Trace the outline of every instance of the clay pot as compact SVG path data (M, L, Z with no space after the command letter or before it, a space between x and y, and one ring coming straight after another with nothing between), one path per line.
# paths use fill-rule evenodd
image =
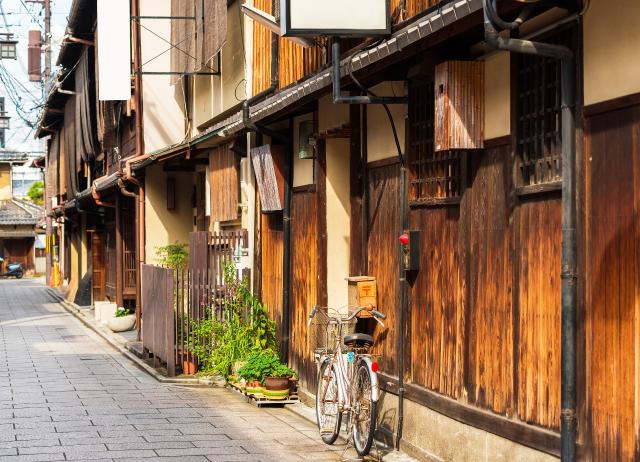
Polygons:
M189 360L183 359L182 364L182 366L183 374L192 375L196 374L197 370L197 366L195 362L191 360Z
M121 317L115 317L108 321L107 326L111 331L116 332L122 332L131 330L134 328L136 320L136 316L133 314Z
M265 380L265 388L268 390L289 390L289 377L267 377Z

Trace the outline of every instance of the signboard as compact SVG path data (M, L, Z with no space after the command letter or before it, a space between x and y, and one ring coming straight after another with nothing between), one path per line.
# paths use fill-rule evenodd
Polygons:
M99 74L98 81L98 95L100 101L115 100L128 100L131 96L131 59L130 28L130 5L129 0L97 0L97 29L98 47L97 45Z
M384 35L389 35L391 30L389 0L281 0L281 31L283 36L360 36L365 37Z

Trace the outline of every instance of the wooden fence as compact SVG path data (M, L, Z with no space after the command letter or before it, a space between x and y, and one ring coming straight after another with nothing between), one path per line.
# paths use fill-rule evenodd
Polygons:
M193 321L210 318L224 319L224 306L228 293L224 278L224 267L227 262L233 262L235 256L248 247L248 235L246 229L237 231L223 231L215 233L197 232L190 234L189 245L190 262L187 268L169 269L144 264L142 273L143 315L143 346L148 358L153 360L154 367L166 364L168 376L174 376L177 370L192 375L197 369L198 360L189 350L189 343Z
M152 359L154 368L166 364L167 376L175 376L176 372L174 300L174 280L172 270L150 265L143 265L141 285L142 293L143 350L146 357Z

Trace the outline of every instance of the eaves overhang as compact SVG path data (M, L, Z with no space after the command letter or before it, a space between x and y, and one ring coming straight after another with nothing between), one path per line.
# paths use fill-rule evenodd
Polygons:
M341 77L347 76L347 69L351 68L354 72L367 70L399 54L406 48L413 46L435 34L474 14L479 13L482 9L482 0L457 0L446 4L414 20L392 34L389 38L382 41L374 47L357 52L348 58L341 61ZM255 123L284 111L296 104L311 97L318 97L330 91L332 83L331 69L324 69L301 82L271 96L249 108L249 114L251 122ZM245 128L240 111L232 117L232 121L222 130L226 136L237 134Z

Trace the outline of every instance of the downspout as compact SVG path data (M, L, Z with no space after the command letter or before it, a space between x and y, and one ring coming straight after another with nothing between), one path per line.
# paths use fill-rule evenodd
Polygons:
M286 156L283 175L284 181L283 228L283 302L282 329L283 335L281 349L281 358L282 362L288 362L289 348L290 315L291 267L291 225L290 221L292 180L292 143L290 138L276 131L256 125L250 118L250 105L274 93L279 87L278 65L279 39L276 33L272 33L270 70L271 80L269 87L252 97L245 100L243 104L243 125L250 130L267 136L284 144L286 151ZM274 0L272 4L273 12L275 13L278 0Z
M507 29L515 29L520 25L515 23L504 23L496 14L496 0L483 0L485 41L492 47L512 52L529 54L557 59L561 61L561 114L562 158L562 217L561 326L561 461L572 462L576 460L576 401L575 378L575 341L577 298L576 284L577 276L576 253L576 207L575 172L576 167L575 122L573 111L576 97L575 80L575 64L573 51L566 47L518 39L504 38L499 35L496 27Z
M142 303L141 274L142 268L146 260L146 229L145 190L144 183L135 179L132 175L130 162L126 162L126 179L138 187L137 202L137 222L138 227L137 240L137 250L138 262L136 274L136 282L137 300L135 313L136 315L136 340L141 341L141 315ZM143 112L143 99L142 90L143 86L141 70L141 53L140 22L135 20L135 25L133 30L134 38L134 67L137 71L134 78L134 93L136 104L135 118L136 130L136 155L138 159L144 155L145 148L144 139ZM132 0L133 16L140 16L140 0ZM121 192L125 188L121 188Z
M109 202L104 202L99 198L101 197L95 186L95 181L92 187L92 191L91 193L96 205L104 207L115 208L116 204Z

